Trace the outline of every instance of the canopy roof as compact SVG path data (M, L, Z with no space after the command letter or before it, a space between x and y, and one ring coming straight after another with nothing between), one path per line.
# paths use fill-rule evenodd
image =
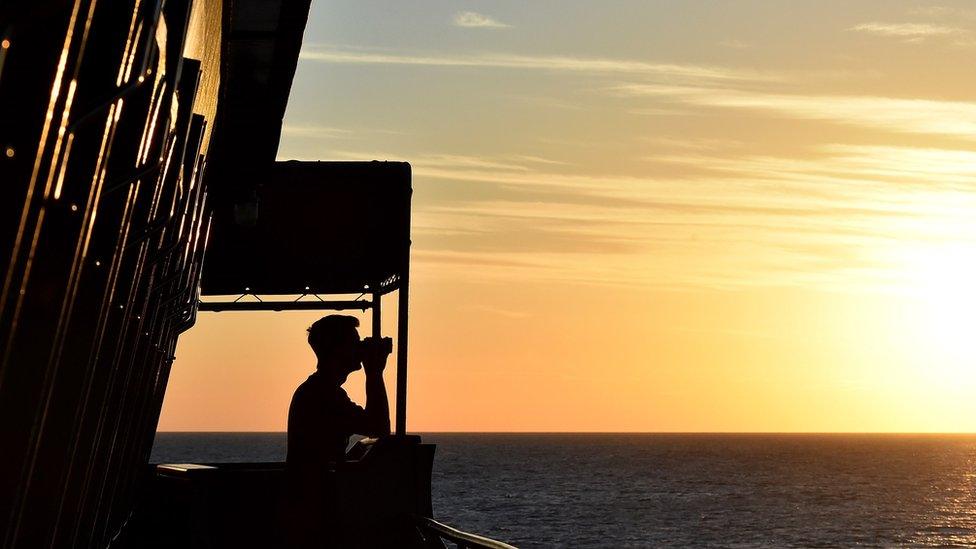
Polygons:
M384 293L395 290L408 270L411 182L410 164L403 162L288 162L275 162L268 181L257 185L255 194L248 203L216 203L202 282L202 295L241 295L342 294L378 291Z

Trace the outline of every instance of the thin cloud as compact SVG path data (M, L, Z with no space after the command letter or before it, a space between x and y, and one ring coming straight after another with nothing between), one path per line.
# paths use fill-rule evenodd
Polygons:
M282 128L282 135L292 137L316 139L328 139L332 138L353 139L363 138L366 135L405 135L406 132L396 130L380 128L366 128L362 127L350 128L346 128L330 126L285 124Z
M289 124L285 124L281 130L283 135L308 138L321 138L344 137L353 134L353 130L344 128L321 126L298 126Z
M907 10L908 16L927 18L941 20L949 20L955 22L976 20L976 10L943 6L920 6Z
M644 108L631 109L626 112L639 116L677 116L688 117L700 114L692 111L683 109L667 108L643 107Z
M909 9L908 13L915 16L936 17L943 17L952 15L956 13L955 9L945 6L918 6Z
M536 156L530 155L513 155L512 158L516 160L519 160L531 163L551 165L568 165L567 162Z
M466 308L469 310L487 313L508 318L519 319L527 318L532 316L528 311L508 309L485 305L477 305Z
M976 103L957 102L922 99L904 99L863 96L803 96L769 95L751 97L747 95L731 95L724 97L718 96L710 98L711 104L717 106L771 110L801 118L818 119L910 133L938 134L970 138L976 137Z
M727 48L741 50L754 48L752 43L736 39L732 39L719 42L718 45Z
M739 149L743 147L744 142L738 140L728 139L706 138L675 138L659 136L645 136L639 139L644 142L650 143L658 147L688 150L722 150Z
M416 249L425 257L420 263L453 263L459 272L476 267L483 278L549 280L604 285L627 285L685 288L700 286L728 288L756 285L791 285L845 290L854 288L898 291L905 282L891 273L892 252L910 241L920 244L952 240L976 248L976 234L959 232L976 205L967 191L976 181L976 153L964 150L831 144L809 150L801 156L763 156L704 146L657 159L707 168L693 178L558 173L544 163L513 163L514 155L481 158L445 155L411 155L417 187L425 187L424 200L416 204ZM464 182L467 193L442 195L434 190ZM383 157L391 155L346 153L342 156Z
M461 55L405 55L311 46L302 50L300 58L310 61L339 64L392 65L404 65L438 67L514 69L599 74L624 74L663 78L672 78L696 81L767 81L776 79L769 75L751 71L699 65L648 62L639 60L561 56L538 56L501 54Z
M922 23L897 23L869 22L857 25L848 29L848 30L881 36L909 39L921 39L965 33L963 29L936 24Z
M662 98L688 105L768 111L795 118L821 120L905 133L942 135L972 139L976 138L976 103L969 102L894 98L874 96L829 96L793 95L714 88L639 84L628 84L610 88L611 92L626 96L645 96Z
M512 26L504 23L503 23L491 17L472 11L464 11L456 14L454 18L454 25L459 27L468 28L491 28L495 29L502 28L508 28Z
M792 206L792 201L801 195L809 207L822 208L839 199L846 204L864 199L867 209L873 204L888 204L902 195L892 195L891 200L885 198L893 189L910 190L920 187L942 191L949 191L972 185L976 180L976 153L949 149L837 145L827 145L806 153L805 158L734 154L712 154L706 150L646 157L648 161L665 162L701 167L705 173L692 179L677 176L684 168L677 169L674 176L640 177L621 175L562 173L511 162L511 157L496 158L433 154L410 154L415 178L503 185L523 193L540 191L585 195L586 200L570 201L584 205L596 197L609 199L602 204L637 208L653 204L724 205L737 203L744 196L754 206L756 197L743 194L744 190L758 193L764 205L777 207ZM331 150L334 157L357 159L395 158L399 156L385 153ZM559 201L557 195L551 194L547 198Z

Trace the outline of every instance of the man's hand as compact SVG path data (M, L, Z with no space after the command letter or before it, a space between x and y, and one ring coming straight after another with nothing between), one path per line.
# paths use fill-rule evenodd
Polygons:
M362 363L366 374L381 374L386 366L387 359L393 349L389 339L380 339L368 337L363 339L362 344Z
M361 344L361 359L366 375L366 412L369 418L369 429L364 434L370 436L383 436L389 434L390 428L389 406L382 374L388 357L392 350L392 340L388 338L377 339L379 338L366 337Z

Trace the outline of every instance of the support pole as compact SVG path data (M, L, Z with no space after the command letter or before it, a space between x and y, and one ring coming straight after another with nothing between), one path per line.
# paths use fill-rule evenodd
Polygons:
M406 217L407 237L404 243L398 291L397 373L395 431L396 435L406 435L407 364L408 350L408 318L410 274L410 210L408 206ZM412 188L408 195L408 205L412 194Z
M397 346L397 370L395 431L396 435L406 435L406 411L407 381L407 351L409 280L405 272L398 289L398 323Z
M372 293L371 321L372 325L372 337L378 339L382 337L381 316L381 295L377 290Z

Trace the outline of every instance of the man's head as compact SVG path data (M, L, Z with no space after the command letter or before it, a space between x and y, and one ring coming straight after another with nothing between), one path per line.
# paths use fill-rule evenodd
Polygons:
M360 353L360 337L358 332L359 320L355 317L343 315L329 315L318 320L307 329L309 343L318 360L317 369L324 374L336 377L340 383L344 382L349 373L361 368Z

